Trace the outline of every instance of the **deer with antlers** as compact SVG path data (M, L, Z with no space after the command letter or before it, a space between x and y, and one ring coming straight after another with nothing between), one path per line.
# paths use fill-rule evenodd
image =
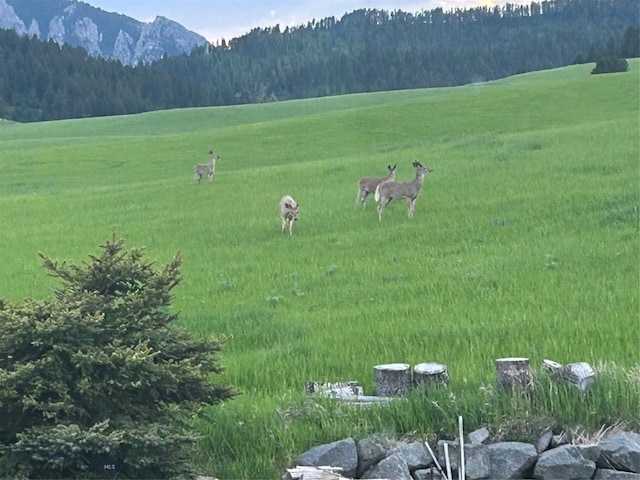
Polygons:
M407 199L408 213L409 218L413 217L415 207L415 203L421 191L424 181L424 177L434 170L424 166L417 161L413 161L413 165L416 170L416 175L414 180L410 182L399 182L391 181L379 184L375 191L375 199L378 203L377 209L379 221L381 221L384 208L394 199L399 199L403 198Z
M364 207L368 196L374 194L378 186L382 183L395 180L395 175L396 165L388 165L388 173L386 177L382 178L362 177L358 183L358 195L356 199L356 204L360 204Z

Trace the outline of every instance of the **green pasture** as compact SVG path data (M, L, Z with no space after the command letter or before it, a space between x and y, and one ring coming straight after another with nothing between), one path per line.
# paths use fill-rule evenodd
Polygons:
M627 74L590 75L593 65L581 65L455 88L386 92L255 105L174 110L127 116L24 124L0 123L0 297L10 301L47 296L56 285L40 265L39 251L57 260L83 261L114 233L130 247L144 246L160 266L181 252L183 281L176 289L174 307L193 334L229 337L222 359L227 371L219 380L238 386L241 396L211 411L212 419L195 424L205 438L194 456L207 473L222 478L281 478L283 466L315 443L374 432L428 434L456 427L458 413L466 413L469 425L500 422L505 408L526 424L531 410L594 427L617 420L636 421L640 386L616 369L638 370L640 339L640 68L636 58ZM373 365L399 362L413 364L430 361L445 363L450 369L452 394L414 395L406 404L356 413L327 402L307 402L302 392L305 381L357 380L373 395ZM616 381L602 382L588 400L569 391L535 400L506 400L490 389L495 381L495 358L528 357L536 370L545 358L564 363L584 361L615 372ZM385 176L388 164L396 164L399 182L414 178L413 159L431 167L412 219L407 218L405 202L392 201L379 223L373 198L364 208L354 205L360 176ZM280 232L278 201L288 193L302 205L291 237ZM207 162L210 148L220 155L214 182L193 183L193 164Z

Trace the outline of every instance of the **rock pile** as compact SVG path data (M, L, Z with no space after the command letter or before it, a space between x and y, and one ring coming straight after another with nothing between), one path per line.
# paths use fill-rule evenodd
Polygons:
M490 436L486 429L481 429L466 435L464 447L465 478L471 480L515 479L566 480L578 479L613 480L640 480L640 434L626 431L611 432L597 443L589 445L562 444L562 439L555 438L551 432L543 434L536 444L517 442L502 442L489 444ZM314 447L303 453L299 459L299 466L331 466L341 474L332 473L330 478L384 479L395 480L424 480L446 478L445 450L448 450L449 466L453 478L458 478L460 443L444 441L439 441L435 449L431 449L422 442L408 442L393 445L389 440L373 437L367 437L357 442L351 437L334 442ZM297 478L304 480L307 476L293 476L290 472L285 475L285 479Z

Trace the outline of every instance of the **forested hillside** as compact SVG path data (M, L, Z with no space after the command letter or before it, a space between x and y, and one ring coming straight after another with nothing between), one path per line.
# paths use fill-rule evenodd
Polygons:
M18 121L35 121L89 116L124 114L160 109L262 102L370 91L458 85L498 78L513 74L596 60L603 54L630 57L639 56L638 26L640 14L636 0L556 0L522 6L509 4L496 8L484 7L446 11L439 9L414 14L398 11L358 10L339 18L331 17L283 30L278 26L254 30L239 38L195 49L190 55L164 58L151 64L132 67L92 57L83 50L18 36L12 31L0 30L0 117Z

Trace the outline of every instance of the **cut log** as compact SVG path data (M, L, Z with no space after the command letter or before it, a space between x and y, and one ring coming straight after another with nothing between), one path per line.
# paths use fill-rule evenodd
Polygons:
M578 362L576 363L569 364L564 367L565 377L569 382L577 387L581 391L586 391L594 381L595 377L595 373L592 367L587 362Z
M413 382L415 387L423 386L445 386L449 384L449 374L446 365L438 363L421 363L414 366L413 373Z
M393 397L405 395L410 390L411 384L411 373L409 364L399 363L379 365L374 367L374 372L376 387L376 395Z
M592 367L587 362L579 362L566 365L550 360L543 360L543 368L548 371L553 379L562 381L566 381L577 387L581 391L583 392L587 390L593 382L595 378L595 373Z
M528 358L503 358L496 360L497 380L497 384L498 388L508 390L530 390L533 386L533 379Z
M552 360L545 359L543 362L543 369L547 371L552 377L557 378L561 376L563 365L559 363Z
M334 480L345 479L347 478L339 474L343 469L340 467L327 467L323 466L319 467L307 466L296 466L295 468L289 469L288 468L284 476L284 480Z
M363 387L359 385L356 381L327 382L323 383L313 381L315 382L306 382L305 387L306 392L312 394L318 394L332 398L345 398L363 395L364 393Z

